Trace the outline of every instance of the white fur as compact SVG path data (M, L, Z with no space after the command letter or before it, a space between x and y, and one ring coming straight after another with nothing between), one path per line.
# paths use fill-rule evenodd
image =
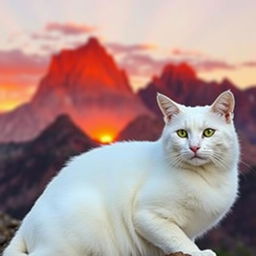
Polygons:
M210 250L201 250L195 245L194 240L219 222L228 211L236 199L238 187L238 173L237 168L239 157L239 148L236 134L232 121L228 123L223 115L212 111L213 107L208 106L191 108L176 104L180 113L174 107L175 113L171 118L165 118L167 122L162 135L158 141L152 142L123 142L98 148L74 158L50 183L24 219L20 228L4 253L4 256L54 256L58 255L67 256L86 256L93 255L118 256L122 255L143 256L151 256L162 255L178 251L189 253L193 256L213 256L217 254ZM201 147L198 153L204 159L192 159L193 153L188 149L192 143ZM209 138L202 138L202 131L208 127L216 129L215 134ZM176 129L185 129L189 131L189 138L181 138L177 136ZM212 158L214 153L218 154L219 160ZM158 101L161 105L161 95L158 95Z

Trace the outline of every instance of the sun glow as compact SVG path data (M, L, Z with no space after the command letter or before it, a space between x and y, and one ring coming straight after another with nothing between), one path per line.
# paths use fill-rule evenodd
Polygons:
M98 138L101 143L105 144L110 143L114 141L114 139L113 135L109 134L103 134L98 137L100 138Z
M86 134L95 141L101 144L107 144L112 142L115 141L118 136L118 135L124 128L127 123L124 122L127 120L120 120L123 122L119 122L119 121L111 112L107 112L107 117L103 114L99 115L99 110L93 109L95 110L92 110L90 115L88 118L83 116L80 120L78 117L75 121L79 126L85 133Z

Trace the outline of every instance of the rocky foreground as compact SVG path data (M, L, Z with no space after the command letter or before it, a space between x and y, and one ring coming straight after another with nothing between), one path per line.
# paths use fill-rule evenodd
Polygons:
M12 218L8 215L0 212L0 255L2 255L3 250L8 243L10 241L20 224L20 221ZM184 254L180 252L176 252L178 253L171 254L168 256L189 256L188 254Z
M2 252L5 247L9 241L10 241L14 234L20 224L20 221L17 220L12 218L8 215L0 212L0 255L2 255Z

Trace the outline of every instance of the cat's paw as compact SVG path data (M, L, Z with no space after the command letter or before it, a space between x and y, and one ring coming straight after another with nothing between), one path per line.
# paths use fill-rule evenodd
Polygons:
M217 256L215 252L209 249L205 250L203 250L201 256Z
M204 250L197 252L190 252L189 255L194 256L217 256L216 253L211 250L207 249L208 250Z

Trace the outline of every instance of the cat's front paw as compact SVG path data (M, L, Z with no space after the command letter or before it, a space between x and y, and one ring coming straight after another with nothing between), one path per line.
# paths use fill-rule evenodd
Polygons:
M192 252L188 253L189 255L194 256L217 256L216 253L211 250L207 249L208 250L204 250L197 252Z
M209 249L201 251L202 252L201 256L217 256L215 252Z

